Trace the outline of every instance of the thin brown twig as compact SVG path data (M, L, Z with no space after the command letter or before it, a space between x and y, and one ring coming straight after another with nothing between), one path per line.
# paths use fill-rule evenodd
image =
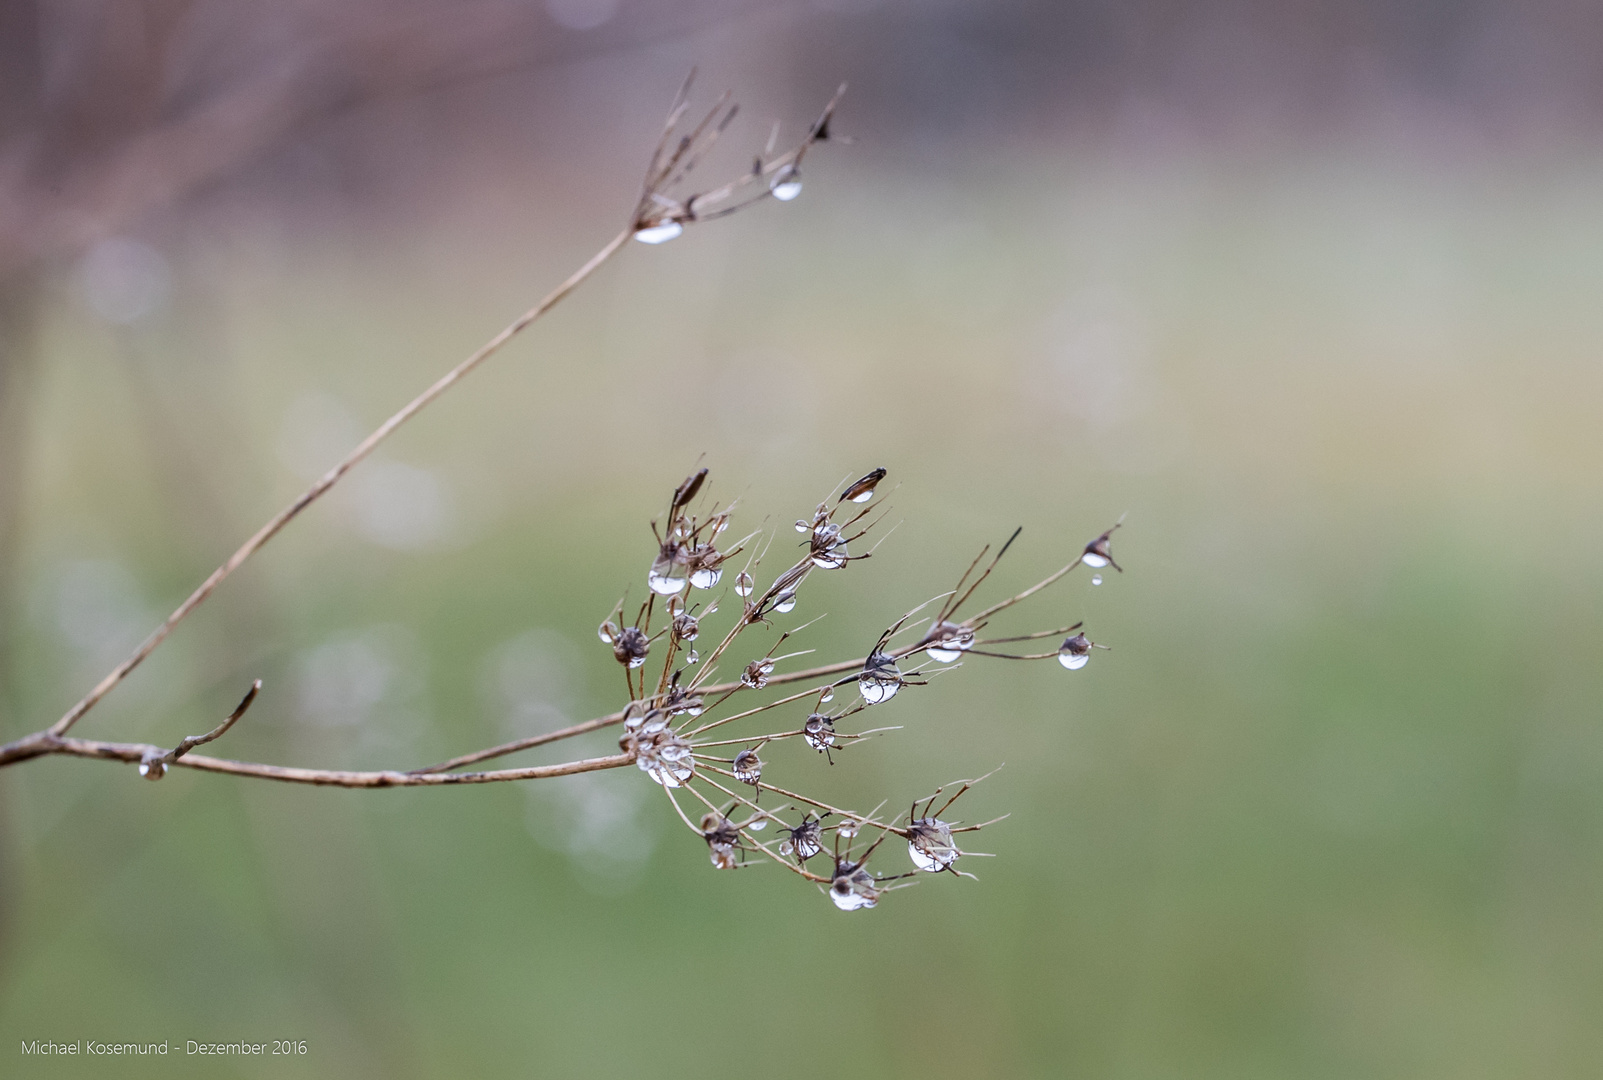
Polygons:
M621 232L550 293L388 419L306 491L267 522L191 593L189 597L124 660L48 729L51 735L61 736L148 657L190 613L210 596L217 586L311 504L322 496L391 433L454 385L507 342L563 299L618 251L633 233L632 227Z

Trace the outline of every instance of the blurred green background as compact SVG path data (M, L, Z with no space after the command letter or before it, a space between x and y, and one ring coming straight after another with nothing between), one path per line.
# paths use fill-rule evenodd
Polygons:
M1250 6L1108 30L1086 8L863 5L652 12L573 2L538 8L541 47L516 65L333 110L186 195L29 270L29 333L10 354L3 736L45 726L122 656L229 550L377 423L587 257L618 228L666 98L691 61L751 103L717 168L739 171L775 116L798 133L843 75L854 80L837 127L858 141L814 152L803 197L626 251L562 307L411 425L244 569L76 730L85 737L171 742L212 725L256 676L266 690L219 754L293 764L403 768L619 708L616 666L593 632L626 587L641 596L654 514L699 459L716 496L741 500L733 534L802 517L842 477L886 465L894 530L871 561L810 579L794 616L822 660L860 654L892 618L949 585L980 547L1024 526L990 596L1034 582L1127 512L1104 585L1080 570L1005 622L1021 631L1078 620L1111 647L1082 671L976 660L870 714L903 729L827 763L800 749L773 754L774 781L873 805L1006 764L961 804L968 819L1012 814L984 837L980 881L930 880L850 915L775 866L722 874L638 771L452 790L331 792L180 771L155 786L120 764L45 758L0 773L0 1075L291 1077L1584 1077L1603 1069L1603 422L1603 165L1595 61L1565 50L1596 28L1563 5L1484 9L1478 23L1422 2L1354 30ZM27 1040L307 1041L296 1059L29 1060L16 1049ZM606 752L607 732L516 760Z

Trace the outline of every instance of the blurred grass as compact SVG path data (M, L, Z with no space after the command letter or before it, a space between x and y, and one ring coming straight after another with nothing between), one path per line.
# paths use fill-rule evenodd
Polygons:
M391 552L362 538L356 502L337 496L277 541L83 726L84 734L165 740L205 727L258 674L268 690L225 752L300 763L407 766L504 738L504 709L485 687L488 658L532 627L555 631L578 650L563 708L577 719L617 707L617 670L590 635L626 585L640 596L652 512L701 454L749 524L804 515L839 477L886 464L899 526L871 562L811 580L795 616L831 615L807 635L825 657L863 649L896 614L949 585L977 548L1025 525L997 593L1052 569L1128 509L1116 550L1129 572L1093 589L1081 570L1017 620L1029 628L1085 617L1104 652L1083 672L972 663L873 715L907 727L828 766L808 754L779 757L784 774L873 804L1007 763L965 810L1013 817L985 837L981 882L927 881L853 917L773 869L719 875L654 798L641 814L657 844L639 880L606 883L529 831L555 828L517 788L362 793L288 789L183 773L155 786L106 764L49 760L6 772L1 1032L6 1075L107 1075L99 1062L14 1057L19 1039L307 1039L304 1060L119 1062L116 1076L597 1076L1415 1077L1589 1076L1602 1061L1599 901L1603 886L1600 517L1599 161L1408 168L1353 150L1266 164L1095 154L873 177L833 164L802 198L628 257L386 448L388 459L432 470L456 507L443 545ZM287 414L308 392L331 396L369 427L588 252L573 235L542 248L539 219L477 206L398 237L228 234L179 253L174 307L154 324L115 333L89 323L65 288L47 344L28 468L28 609L12 611L11 731L54 717L100 671L64 641L48 584L77 559L124 567L151 622L301 482L275 454ZM301 716L309 653L374 626L409 638L416 695L378 703L358 732Z

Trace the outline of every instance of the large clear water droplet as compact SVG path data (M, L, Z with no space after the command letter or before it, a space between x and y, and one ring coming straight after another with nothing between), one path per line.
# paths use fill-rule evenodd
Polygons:
M708 568L702 567L692 572L689 578L690 584L697 589L704 590L713 588L721 578L722 572L721 568Z
M795 523L795 528L798 533L806 533L811 531L812 526L806 521L798 519Z
M734 589L737 594L743 597L750 595L754 588L754 582L751 576L743 570L736 578Z
M699 663L700 658L696 650L692 649L688 653L686 657L686 663L693 665Z
M787 613L791 611L796 607L797 601L796 594L792 592L782 593L776 598L775 606L775 610L780 613Z
M875 680L860 682L860 691L865 701L869 704L878 704L889 700L899 691L900 685L895 682Z
M661 595L672 595L683 590L686 584L686 579L682 577L675 577L670 574L654 572L648 573L648 586L655 592Z
M1088 662L1090 654L1078 655L1067 652L1060 652L1058 658L1063 667L1069 670L1077 670L1084 667Z
M961 853L953 843L950 825L935 818L922 818L912 823L909 830L909 856L920 871L938 872L952 865Z
M860 827L860 823L854 819L846 818L841 820L837 826L837 833L842 837L848 839L854 838L858 834Z
M747 827L750 831L759 832L766 829L768 823L766 819L759 817L750 822Z
M682 223L675 221L666 221L658 224L637 230L634 235L635 239L643 243L655 245L663 243L678 237L684 232Z
M1087 566L1098 569L1108 566L1110 561L1107 557L1089 551L1082 554L1081 561Z
M802 190L802 183L799 171L795 166L789 165L778 171L770 181L770 190L774 197L781 201L791 201L798 197Z
M823 703L827 703L832 701L835 695L833 686L828 688L827 687L819 700Z

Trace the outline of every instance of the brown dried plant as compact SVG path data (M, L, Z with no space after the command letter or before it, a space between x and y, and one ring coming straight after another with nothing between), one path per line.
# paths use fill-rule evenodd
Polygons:
M753 632L769 631L798 605L798 592L813 572L840 570L873 556L860 545L885 516L872 501L887 472L877 467L795 522L805 552L763 587L756 583L776 536L757 532L729 544L721 540L735 509L702 498L708 469L699 469L675 489L661 522L653 522L654 551L647 573L648 598L624 626L622 600L598 631L622 669L627 691L620 710L552 732L497 745L416 769L364 771L296 767L218 758L191 751L224 735L246 713L262 687L258 679L221 725L170 747L79 738L68 733L234 571L333 486L387 437L575 289L633 238L652 245L674 238L691 225L731 214L769 197L788 202L801 192L801 162L811 146L829 140L839 90L796 146L776 155L777 129L748 171L712 188L680 194L738 111L725 94L698 122L687 127L689 79L676 97L627 226L553 291L410 401L246 541L199 585L141 644L53 725L0 746L0 768L54 754L133 763L145 779L160 780L176 767L287 782L353 788L421 787L540 779L634 765L662 787L678 818L707 843L713 865L727 869L763 857L820 886L843 911L874 906L883 892L902 887L921 872L973 877L955 865L966 854L956 838L994 824L947 821L943 816L978 780L956 781L914 801L905 816L841 808L770 782L760 753L768 746L798 739L827 758L891 727L865 728L855 718L965 656L1059 661L1070 671L1084 666L1095 644L1071 626L1006 637L979 637L994 617L1030 598L1080 565L1114 566L1106 531L1055 574L970 616L958 617L1019 534L1017 530L987 562L988 548L976 557L953 588L894 620L863 656L797 671L780 667L812 650L782 651L809 623L779 631L768 647L744 662L736 681L713 682L713 676ZM468 769L472 766L618 724L624 727L617 754L521 768ZM703 606L689 598L717 587L737 557L729 626L704 658L695 648L707 620L728 600L727 591ZM877 875L866 864L891 835L907 843L914 871ZM997 652L995 646L1067 636L1056 650L1038 653ZM855 698L836 707L836 691L855 691ZM796 685L804 688L774 696L763 691ZM828 849L821 871L808 866ZM654 649L661 663L645 669Z

